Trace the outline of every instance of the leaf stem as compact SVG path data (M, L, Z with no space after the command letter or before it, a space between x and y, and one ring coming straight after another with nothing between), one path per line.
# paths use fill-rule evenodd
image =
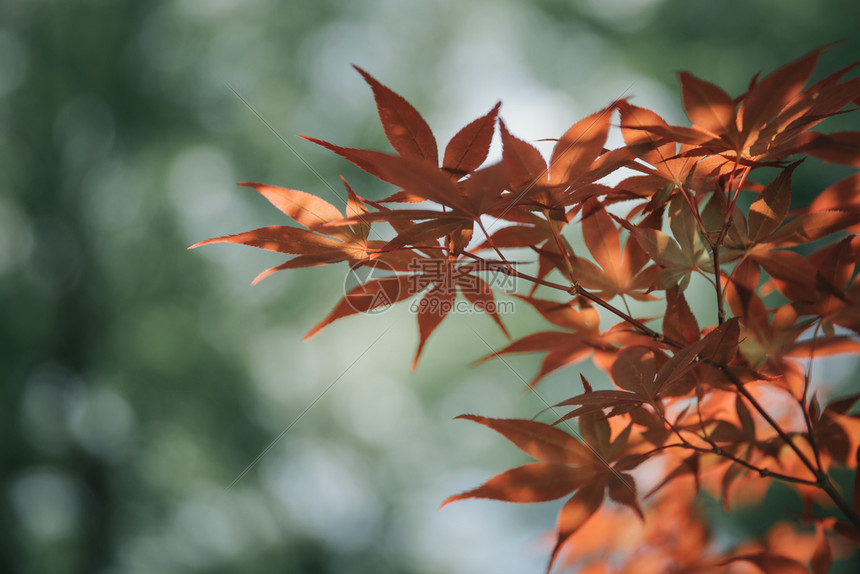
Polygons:
M736 157L728 185L727 196L732 196L729 200L724 223L715 242L711 242L707 235L704 235L710 244L712 250L714 265L715 284L718 312L718 324L723 324L726 316L724 305L724 299L722 283L722 277L720 257L720 249L731 225L733 211L740 192L750 171L749 167L744 168L736 189L732 193L732 189L739 166L739 159Z
M821 321L818 320L813 336L810 350L809 365L805 377L801 396L798 400L799 405L803 414L805 424L807 429L808 441L812 448L818 470L823 472L823 468L820 456L820 452L815 438L814 429L810 415L808 400L808 393L811 381L816 348L817 338L821 328Z
M721 275L722 277L720 258L720 243L716 243L712 246L712 250L714 265L715 285L718 313L718 324L722 325L724 323L726 315L724 306L722 282Z
M822 475L821 483L817 485L824 490L843 513L856 527L860 528L860 517L854 512L852 508L835 488L827 475Z
M492 248L498 256L501 261L505 264L509 271L513 271L513 268L510 262L508 261L497 247L483 224L479 218L476 220L479 227L484 234L488 243Z
M547 209L548 208L543 208L543 214L551 231L558 249L565 263L570 281L575 285L578 284L575 276L574 269L565 245L559 231L555 227Z
M690 209L698 225L699 229L707 240L707 230L696 205L693 201L691 196L681 183L676 183L678 188Z

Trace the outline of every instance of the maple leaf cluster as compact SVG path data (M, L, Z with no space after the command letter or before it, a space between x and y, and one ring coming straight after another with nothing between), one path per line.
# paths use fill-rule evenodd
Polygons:
M563 498L547 571L558 563L587 565L587 572L827 572L835 548L844 554L860 541L860 478L849 497L832 481L832 469L857 470L860 453L860 417L852 411L860 393L822 403L813 387L813 359L834 354L860 354L860 280L860 236L860 175L856 172L824 189L808 207L791 210L792 177L807 156L855 168L860 166L860 132L820 132L812 129L826 119L860 106L860 78L850 76L852 65L809 84L822 49L751 81L745 93L733 98L717 86L685 72L680 74L682 102L691 125L672 126L654 112L621 99L577 122L556 139L548 160L531 144L514 136L499 115L500 103L455 134L442 151L428 124L406 100L359 68L373 92L384 131L396 154L350 148L307 137L398 190L379 202L362 198L347 184L346 212L306 192L247 182L297 224L267 227L197 243L239 243L296 256L258 276L255 281L279 270L343 262L385 271L351 290L307 336L342 318L421 295L416 311L420 340L414 363L459 296L485 311L509 337L496 308L488 272L532 283L530 292L513 295L535 309L552 327L517 339L484 360L516 353L543 353L541 366L529 385L534 386L550 373L591 357L608 375L614 388L597 391L581 376L581 392L549 408L553 421L461 416L496 431L537 460L499 474L482 485L444 501L485 498L515 502L540 502ZM815 525L814 535L785 525L768 539L719 553L707 546L706 528L693 511L695 494L703 490L730 505L758 501L774 480L792 486L804 502L798 522ZM702 325L684 295L694 274L712 285L716 310L710 324ZM664 304L662 321L632 315L627 299ZM634 549L616 535L633 515L643 520ZM507 255L516 249L538 262L532 275ZM497 129L502 143L501 162L485 165ZM393 227L392 240L371 239L373 223ZM671 542L669 522L691 533L683 544ZM620 129L625 146L605 148L610 129ZM618 321L601 326L600 307ZM580 233L585 248L574 249L570 234ZM640 493L641 476L650 477L649 492ZM627 175L612 185L605 182L614 172ZM669 483L678 499L660 496Z

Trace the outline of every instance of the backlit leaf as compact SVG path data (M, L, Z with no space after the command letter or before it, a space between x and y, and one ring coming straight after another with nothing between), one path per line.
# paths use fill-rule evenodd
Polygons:
M611 218L606 212L602 205L592 198L584 203L583 211L582 231L587 247L597 263L603 268L605 272L616 279L616 284L618 283L617 274L620 270L621 249L619 233Z
M350 291L326 317L305 335L305 339L311 338L323 328L338 319L358 313L366 312L393 304L414 294L415 282L409 275L395 275L379 279L375 279L359 285Z
M452 502L469 498L484 498L521 503L544 502L561 498L586 484L594 475L593 470L553 463L536 462L520 466L496 475L481 486L466 492L449 497L440 505L443 507Z
M764 572L768 574L809 574L809 572L803 564L791 558L765 552L755 554L750 554L734 557L724 562L723 565L733 562L744 561L754 564Z
M497 419L472 415L459 415L458 419L470 420L488 427L500 433L522 450L534 458L547 462L574 464L589 464L593 457L591 450L574 437L563 431L550 425L536 421L519 419Z
M539 151L530 144L511 135L504 122L500 120L500 124L503 147L503 161L510 171L511 183L516 189L525 188L536 183L547 182L547 165Z
M816 523L816 547L810 561L810 565L812 574L826 574L829 572L833 562L833 553L824 529L821 523Z
M579 121L569 128L559 139L553 149L550 160L550 182L555 183L565 183L576 179L580 174L584 173L601 152L606 141L612 113L614 106L610 106Z
M557 537L547 569L549 573L564 544L575 532L581 528L600 507L604 498L605 484L598 482L584 486L566 502L560 511L557 520Z
M762 191L760 197L751 205L748 220L748 224L750 240L756 242L769 236L783 221L788 212L791 201L791 175L799 164L795 163L784 170Z
M254 188L281 211L305 227L311 229L343 217L337 208L326 201L314 195L301 191L258 183L246 182L241 182L240 185Z
M682 292L677 288L673 288L666 291L666 299L667 307L663 322L663 329L665 336L683 343L692 343L698 340L700 335L700 330L697 321L688 304Z
M500 101L488 114L473 121L459 131L450 141L445 150L442 167L458 175L463 175L477 169L486 160L494 131L496 119L501 103Z
M687 72L681 72L679 75L681 83L683 104L689 118L697 126L717 135L727 132L735 128L735 106L731 98L722 89L711 83L700 79Z
M377 104L379 115L387 137L394 148L400 155L419 157L429 161L433 164L438 165L438 154L436 141L431 130L426 122L421 116L405 99L382 84L361 68L354 66L371 87Z
M797 60L779 68L754 85L744 99L742 118L742 132L745 136L750 134L754 129L760 128L785 107L801 91L811 75L821 53L821 49L817 49Z
M412 370L416 368L421 353L430 335L454 307L456 296L456 291L453 286L437 284L421 298L417 308L417 315L419 331L419 344L412 365Z
M656 391L654 384L654 378L656 374L656 361L653 351L644 347L629 347L619 354L612 366L612 377L614 381L620 388L632 392L649 401L655 399Z

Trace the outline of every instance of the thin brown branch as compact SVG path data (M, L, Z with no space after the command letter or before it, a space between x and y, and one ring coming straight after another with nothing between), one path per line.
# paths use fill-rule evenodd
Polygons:
M478 225L481 230L484 234L488 243L508 269L509 271L513 271L513 268L510 262L505 257L497 247L493 241L492 238L481 221L480 219L476 219Z
M712 248L713 259L714 263L715 287L718 312L718 324L722 325L724 323L726 315L724 306L722 282L721 278L720 243L715 243Z
M808 393L811 381L816 348L817 339L821 328L821 321L819 320L814 331L810 350L809 365L804 378L804 382L801 396L798 400L799 405L802 412L808 436L808 441L813 451L818 470L823 473L823 468L817 442L815 438L814 428L810 416L808 398Z
M705 454L713 454L730 460L747 468L763 477L768 476L787 482L817 486L818 482L773 471L763 467L759 467L748 461L734 455L721 448L708 436L703 431L703 437L697 434L693 435L700 438L709 444L710 448L706 448L694 445L687 440L681 433L679 429L664 416L663 421L682 442L686 448Z
M860 528L860 518L832 484L825 473L812 462L750 392L746 389L741 381L730 371L727 365L704 359L704 362L720 370L732 383L738 391L798 457L814 476L815 480L803 479L756 467L724 451L718 447L707 449L690 445L693 449L726 457L764 476L769 475L784 481L815 486L824 490L850 521ZM646 335L677 349L684 349L684 345L653 330L621 310L576 284L570 287L541 279L519 271L512 267L510 269L501 264L495 264L501 272L550 288L581 296L613 313ZM464 251L462 255L493 265L493 263L477 255Z
M560 234L560 231L556 229L552 219L549 214L548 210L544 207L543 212L545 218L554 238L557 248L565 263L569 279L575 286L577 283L573 267L565 244Z

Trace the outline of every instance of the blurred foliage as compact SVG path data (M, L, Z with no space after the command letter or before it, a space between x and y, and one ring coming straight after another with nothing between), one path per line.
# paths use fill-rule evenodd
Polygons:
M203 238L279 222L271 208L234 181L262 181L302 189L343 203L336 174L345 173L363 196L387 194L337 158L291 135L303 132L345 145L386 148L369 92L348 64L359 64L415 103L444 137L503 99L502 114L516 134L529 138L553 137L579 117L628 92L674 119L681 119L673 71L685 68L739 93L753 72L771 69L819 45L842 39L825 57L820 70L831 71L858 57L857 2L824 1L536 0L531 3L451 0L339 2L335 0L76 0L8 0L0 5L0 532L0 570L6 573L181 572L518 572L536 570L545 556L543 533L554 513L479 503L435 512L443 497L518 459L500 442L449 420L463 411L530 416L545 406L536 396L518 394L523 382L502 364L464 371L469 361L489 352L471 331L486 331L492 345L502 342L484 318L461 317L432 338L418 374L407 373L415 336L414 319L403 309L339 324L308 343L300 338L342 295L342 269L278 275L251 289L247 283L273 259L238 247L185 252L187 246ZM535 329L535 316L505 317L515 332ZM546 401L560 395L569 372L546 383ZM534 357L510 364L530 374ZM822 188L813 174L805 185Z

